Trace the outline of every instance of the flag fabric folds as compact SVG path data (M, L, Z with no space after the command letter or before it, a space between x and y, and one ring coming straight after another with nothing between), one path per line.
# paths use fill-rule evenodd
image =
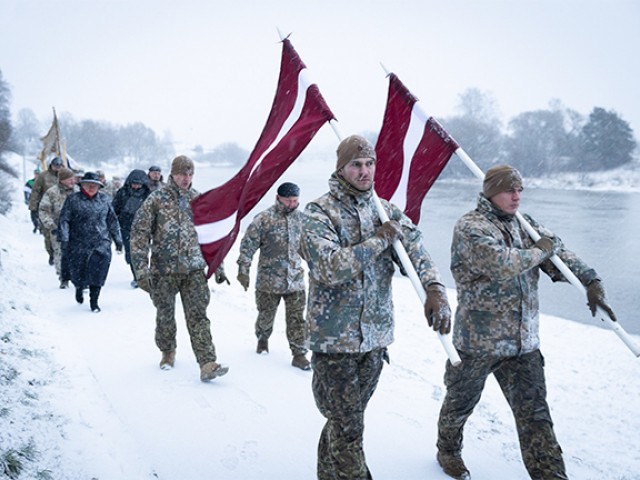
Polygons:
M42 172L47 170L46 160L50 153L60 156L60 136L58 122L56 113L54 108L53 115L53 119L51 127L45 136L41 137L41 141L43 142L43 148L38 156L41 166Z
M393 72L390 76L387 103L382 126L376 145L377 165L376 170L375 189L379 196L390 201L396 205L417 225L420 219L421 205L425 195L444 168L454 152L458 149L458 144L454 140L433 117L427 118L417 106L418 101Z
M284 38L279 79L273 104L265 126L247 162L235 176L222 185L206 192L192 202L193 218L201 249L208 266L207 277L211 276L220 265L237 237L241 220L245 217L300 154L323 125L334 117L315 84L309 84L305 74L306 67L288 39Z

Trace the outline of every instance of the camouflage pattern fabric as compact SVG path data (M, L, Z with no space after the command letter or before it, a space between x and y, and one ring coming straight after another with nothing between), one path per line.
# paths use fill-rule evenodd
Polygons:
M29 199L29 210L37 212L39 208L40 201L47 190L58 183L57 173L49 168L47 171L39 175L34 184Z
M256 280L256 290L266 292L284 294L305 290L304 274L299 253L299 244L301 232L303 214L297 210L290 211L282 204L277 199L275 205L256 215L247 229L240 245L240 253L237 262L239 266L239 272L248 275L253 257L256 251L260 250Z
M130 239L131 259L137 278L148 277L151 272L155 275L185 274L206 268L206 264L201 252L192 218L193 218L190 202L200 194L192 188L187 191L181 191L170 176L168 185L152 192L135 214L132 226ZM149 249L151 249L151 258L149 267Z
M488 199L481 194L476 209L464 215L457 223L454 229L451 251L451 270L456 283L458 298L458 307L455 315L453 341L458 350L469 353L499 356L511 356L534 351L539 348L538 282L541 269L555 281L565 280L543 251L532 247L534 243L515 217L496 210ZM598 278L596 272L563 246L561 240L556 237L561 246L558 255L585 285ZM530 217L524 216L541 235L551 237L556 236Z
M456 367L447 362L444 380L447 392L438 422L438 450L449 453L459 453L462 449L464 425L479 400L487 378L490 374L494 375L513 412L518 433L523 461L532 479L546 480L557 479L567 479L561 449L556 439L546 397L546 387L544 375L544 360L539 349L521 356L508 357L467 355L461 352L462 364Z
M326 354L313 352L311 361L313 369L312 389L317 407L327 421L322 431L318 447L317 478L321 480L363 480L373 478L366 463L363 447L364 415L366 407L376 388L387 353L385 348L379 348L363 354Z
M47 231L54 258L54 262L57 273L59 277L61 273L61 253L60 244L56 236L50 233L57 230L59 217L64 203L67 197L75 191L75 186L69 189L65 188L62 184L58 183L46 191L41 200L39 206L38 215L41 223L42 229Z
M284 299L285 309L286 333L292 355L305 354L308 352L305 346L308 335L308 331L306 322L304 318L304 310L306 298L305 291L298 291L286 294L272 293L256 290L256 303L258 310L258 317L255 326L255 334L258 339L269 339L272 333L277 309L281 299Z
M162 352L176 348L175 295L180 294L193 351L200 366L216 360L215 347L212 340L210 321L205 314L210 300L210 293L204 270L206 265L201 252L192 218L193 216L190 203L199 193L193 189L181 190L170 175L168 184L150 194L135 214L131 230L130 242L132 263L137 279L150 276L151 290L151 297L157 310L156 319L156 344ZM149 249L151 249L151 258L149 267Z
M330 192L307 205L303 222L300 251L309 268L309 290L307 316L310 333L309 348L313 351L328 353L358 353L388 346L393 340L393 309L391 283L394 270L392 248L387 241L374 235L376 229L381 225L370 191L360 192L351 188L334 173L329 181ZM425 288L432 283L441 283L439 274L423 244L420 230L395 206L381 199L389 218L397 221L402 225L403 237L402 242Z
M191 345L197 361L200 366L217 359L211 333L210 320L206 317L206 312L210 299L210 293L204 270L182 274L167 275L153 274L151 278L152 291L151 298L157 310L155 340L156 344L162 352L177 348L176 335L177 330L175 316L175 297L179 293L181 298L187 327L191 341Z

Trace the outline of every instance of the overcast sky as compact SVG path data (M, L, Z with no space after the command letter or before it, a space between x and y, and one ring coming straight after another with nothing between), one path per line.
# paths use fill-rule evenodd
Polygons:
M380 62L396 74L422 102L423 109L438 119L455 114L460 93L473 86L494 95L504 120L525 111L547 108L551 99L560 99L565 106L587 116L594 106L616 111L640 135L640 2L633 0L445 0L386 1L382 0L228 0L224 1L204 0L0 0L0 69L12 92L11 110L14 115L22 108L31 108L41 120L51 121L51 108L72 114L75 120L104 120L121 125L141 121L161 135L169 130L180 148L200 144L206 149L231 140L250 150L259 136L275 93L281 51L277 29L287 33L337 118L342 135L380 128L388 86ZM328 126L319 134L317 142L336 142Z

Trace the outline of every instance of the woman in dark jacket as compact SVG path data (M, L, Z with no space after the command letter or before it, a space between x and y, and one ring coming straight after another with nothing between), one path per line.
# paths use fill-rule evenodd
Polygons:
M130 242L131 226L136 212L140 207L151 192L148 184L149 179L145 171L136 169L131 171L127 178L123 187L118 190L112 203L113 208L118 218L121 230L125 251L125 260L130 266L133 276L131 284L133 288L137 288L137 281L133 267L131 263L130 248Z
M71 280L76 288L76 302L83 303L83 287L89 286L91 311L99 313L98 298L107 276L111 259L111 240L115 242L117 251L121 252L123 246L119 223L108 196L99 191L103 186L95 172L87 172L80 181L80 191L69 196L63 205L60 216L58 233L63 251L69 267Z

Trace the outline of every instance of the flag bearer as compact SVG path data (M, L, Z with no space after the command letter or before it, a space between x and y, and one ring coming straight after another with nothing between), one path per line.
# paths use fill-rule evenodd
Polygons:
M538 298L538 282L541 269L555 281L565 280L549 259L556 253L586 287L589 307L593 315L600 306L615 320L614 314L607 302L601 280L596 272L565 247L559 238L529 217L527 219L542 237L535 243L523 229L515 215L519 208L523 189L523 181L518 171L509 165L492 167L486 173L476 209L464 215L457 223L454 229L451 251L451 270L457 286L458 305L454 323L453 340L462 360L461 365L454 367L448 361L444 380L447 390L438 423L437 459L447 475L459 479L471 478L461 456L464 424L479 401L487 376L494 375L514 414L524 463L532 479L567 479L562 452L556 439L546 397L543 356L540 352Z
M393 311L391 285L394 270L393 241L400 238L427 293L425 315L435 330L446 333L450 330L450 311L445 291L437 270L423 244L420 230L395 206L382 200L390 220L381 225L372 196L376 162L375 150L367 140L359 136L350 136L338 145L336 170L329 179L329 192L306 206L300 250L309 267L308 318L313 371L312 388L316 405L327 421L322 431L318 448L317 474L320 480L339 479L362 480L371 478L363 450L364 413L368 403L376 388L384 360L388 361L387 346L393 342Z

